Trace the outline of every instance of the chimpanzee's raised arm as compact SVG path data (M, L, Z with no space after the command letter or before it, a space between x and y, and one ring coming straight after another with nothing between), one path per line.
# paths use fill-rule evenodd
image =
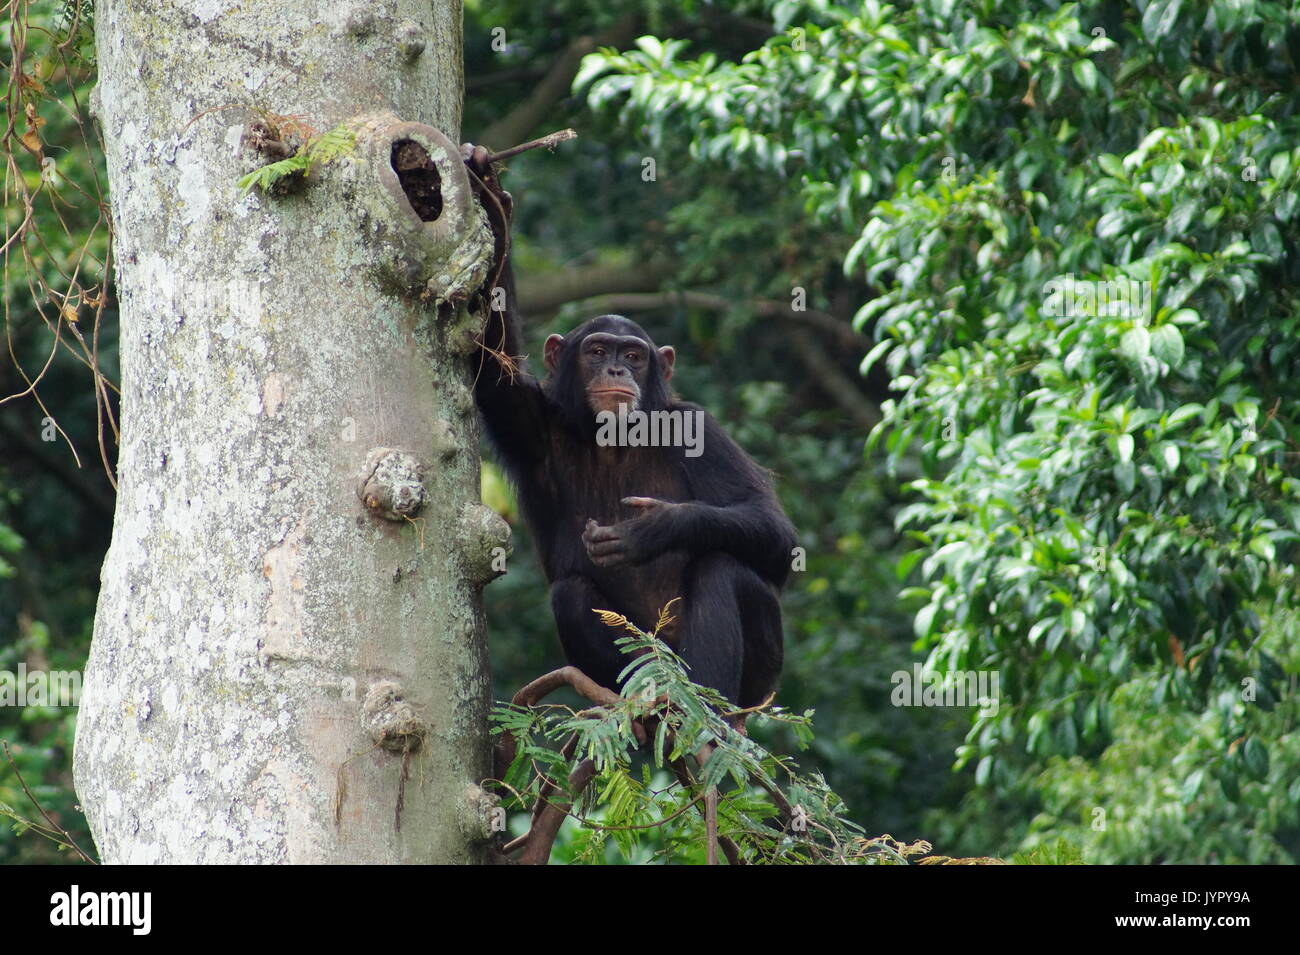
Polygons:
M475 397L486 423L488 434L507 468L518 473L533 466L545 450L545 439L549 431L548 402L538 381L523 367L523 351L510 258L510 229L513 207L510 194L504 190L483 146L462 144L462 153L476 197L487 213L496 239L495 259L480 297L487 317L475 366Z

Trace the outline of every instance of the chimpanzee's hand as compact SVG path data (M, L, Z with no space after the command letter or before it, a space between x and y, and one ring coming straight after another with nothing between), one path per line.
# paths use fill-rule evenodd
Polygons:
M481 183L490 181L496 175L488 159L490 154L486 147L469 143L462 143L460 148L463 161L471 173L470 180L476 194L481 188Z
M508 225L512 217L513 205L511 194L502 188L498 171L490 160L491 153L486 147L469 143L462 143L460 148L463 161L466 167L472 191L487 211L491 222L496 223L499 219Z
M590 559L598 566L609 567L642 563L658 555L652 549L651 530L660 523L663 516L680 505L647 497L629 497L621 500L624 505L636 508L642 512L640 516L614 525L601 525L590 518L586 523L582 539Z
M629 525L634 522L624 522L614 525L601 525L592 519L588 519L582 537L588 556L594 564L600 567L616 567L630 562L635 563L631 555L636 549L631 540L634 535Z

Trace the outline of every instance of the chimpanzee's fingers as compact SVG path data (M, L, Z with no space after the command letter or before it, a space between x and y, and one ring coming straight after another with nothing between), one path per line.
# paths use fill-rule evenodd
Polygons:
M627 497L622 499L621 503L628 506L640 508L653 508L663 506L666 502L661 500L647 497Z
M594 557L599 556L607 556L623 552L625 549L625 542L621 539L616 538L594 542L589 542L587 549L589 554Z
M597 525L593 523L584 531L583 538L589 542L607 541L619 539L619 531L613 526L607 526Z

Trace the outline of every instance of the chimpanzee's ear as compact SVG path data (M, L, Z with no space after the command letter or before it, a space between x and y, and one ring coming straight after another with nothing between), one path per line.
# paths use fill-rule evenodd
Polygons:
M663 375L665 381L669 381L672 377L675 359L675 349L671 346L663 346L658 349L660 364Z
M546 340L544 346L544 365L548 373L554 373L558 366L565 343L564 337L558 334L552 334Z

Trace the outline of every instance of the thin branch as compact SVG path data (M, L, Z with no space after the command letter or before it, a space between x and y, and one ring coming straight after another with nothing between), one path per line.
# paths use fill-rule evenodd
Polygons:
M882 414L878 406L862 393L859 380L855 381L838 368L836 362L806 328L792 328L788 337L796 354L817 386L853 419L859 430L865 433L871 431L881 420Z
M812 327L833 336L841 346L851 350L868 351L872 344L869 338L855 331L849 323L830 313L814 309L796 310L784 302L767 299L743 299L738 301L718 294L688 290L635 294L619 294L603 297L590 303L595 308L618 312L646 311L676 306L722 311L740 307L753 309L757 314L794 324Z
M562 686L568 686L595 704L605 706L618 705L622 699L618 694L596 683L576 667L566 666L557 669L531 682L515 694L511 702L518 706L533 706L552 692Z
M552 151L562 142L576 139L578 135L574 129L567 128L530 141L489 155L486 161L492 163L504 161L531 149L542 147Z
M531 682L516 693L512 699L512 705L523 707L535 706L548 695L563 686L568 686L598 706L618 706L622 698L616 693L596 683L576 667L566 666L557 669ZM514 760L519 744L513 733L506 731L494 751L494 776L503 780Z
M681 784L689 789L699 788L700 784L684 761L680 759L671 763L671 768ZM717 840L728 860L729 865L744 865L745 863L735 842L728 837L718 835ZM707 806L700 811L707 812Z
M518 861L523 865L543 865L547 863L556 836L573 803L596 775L596 763L590 758L583 760L571 773L568 780L573 799L566 802L559 801L547 803L531 828L525 849Z
M3 748L7 762L14 773L20 785L27 797L46 821L51 830L58 833L66 840L66 844L76 852L86 862L93 865L99 864L82 850L68 831L56 822L37 800L26 783L14 760L7 740L2 740L0 744Z
M115 497L106 487L96 482L89 472L73 466L64 458L47 456L44 452L46 443L33 437L27 430L16 427L0 413L0 434L24 448L28 460L55 477L102 516L112 519L115 507Z
M534 315L550 312L567 303L586 300L598 295L632 292L652 292L658 290L665 280L677 272L679 265L667 259L657 258L626 265L614 266L603 264L582 266L553 271L546 274L519 277L517 284L517 295L521 310L527 314Z

